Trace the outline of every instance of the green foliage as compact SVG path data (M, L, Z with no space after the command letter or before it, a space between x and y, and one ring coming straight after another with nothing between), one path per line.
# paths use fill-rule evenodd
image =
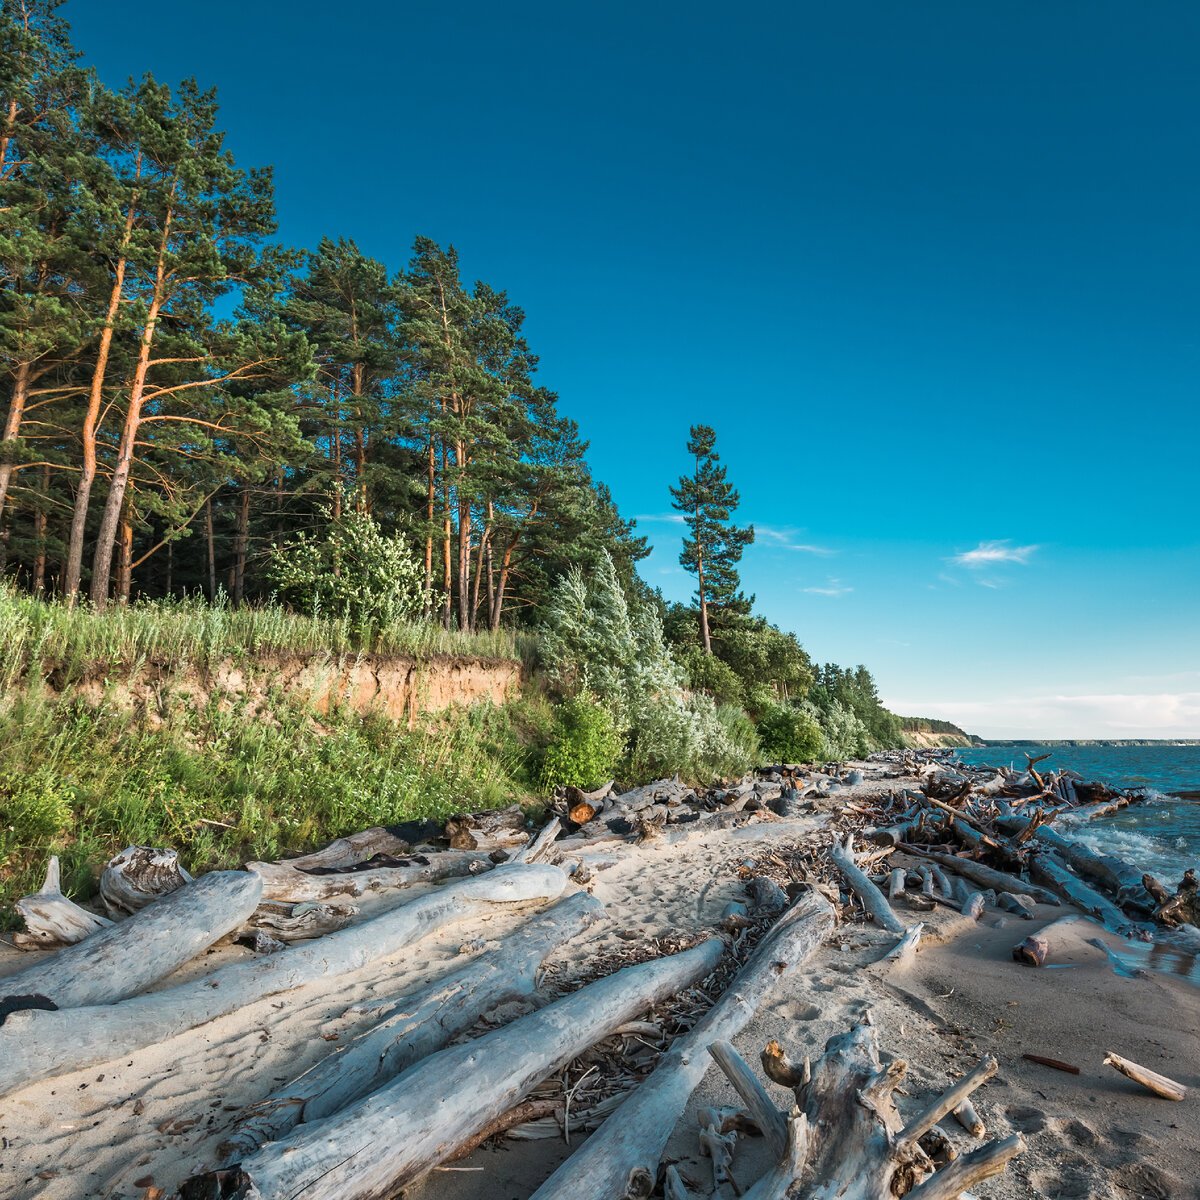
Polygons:
M744 700L745 690L742 680L732 668L714 654L705 654L699 646L687 646L676 654L685 672L691 690L702 692L713 698L719 704L739 704Z
M165 719L153 727L139 714L109 706L31 697L13 701L0 715L0 908L38 885L48 854L60 854L69 892L90 894L95 869L124 845L134 843L175 846L192 872L232 866L252 858L275 858L366 827L507 804L530 795L532 751L509 710L485 704L425 718L409 731L378 715L336 714L319 722L308 708L276 698L252 721L240 706L217 694L199 707L181 695L165 698Z
M622 751L622 740L609 711L586 694L564 699L557 708L555 724L542 764L541 781L546 792L558 786L572 785L586 789L594 788L613 776Z
M872 675L865 666L860 665L851 670L828 662L820 670L809 696L824 715L823 726L840 730L834 739L838 745L859 744L870 750L897 747L903 744L900 719L881 705ZM851 727L843 715L835 712L835 705L850 711L864 732L862 737L845 732Z
M305 612L347 619L354 628L374 628L413 618L422 607L421 570L403 537L385 535L370 513L350 511L331 521L323 538L300 535L296 541L275 551L271 570L280 592Z
M825 756L826 739L816 715L807 705L774 704L759 716L758 733L763 751L769 761L777 763L806 763L815 761Z
M853 709L835 700L817 710L825 742L824 758L834 761L865 757L874 748L867 727Z
M457 655L480 660L517 660L530 649L528 636L517 638L508 632L468 634L421 621L399 621L369 629L355 627L345 618L301 616L275 604L234 608L223 602L210 603L198 597L182 600L158 600L108 608L101 612L31 598L7 584L0 584L0 691L52 676L58 688L99 673L115 680L131 674L146 663L168 664L177 671L190 665L208 671L226 659L240 660L286 654L332 659L358 653L396 654L422 659L440 655Z
M687 450L694 460L693 473L681 477L677 486L671 488L672 506L682 514L687 531L679 561L684 568L697 576L697 599L700 609L700 636L705 652L711 651L710 622L722 612L749 612L753 597L748 600L740 593L740 578L737 567L746 547L754 542L754 527L738 528L731 523L731 516L739 504L738 492L726 479L726 468L718 465L719 457L715 449L716 433L710 426L696 425L691 427Z

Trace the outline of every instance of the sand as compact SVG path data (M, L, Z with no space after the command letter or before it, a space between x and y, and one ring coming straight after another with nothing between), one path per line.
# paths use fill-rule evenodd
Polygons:
M884 1051L911 1064L902 1109L911 1111L989 1052L1000 1060L1000 1072L975 1097L990 1136L1024 1132L1030 1147L1003 1176L976 1189L980 1198L1200 1198L1200 987L1162 973L1118 973L1106 952L1087 941L1100 935L1117 955L1128 956L1128 946L1082 918L1058 937L1050 968L1026 968L1011 961L1012 944L1071 910L1040 907L1035 922L991 911L977 925L944 908L922 915L927 933L911 968L877 962L894 940L868 926L844 924L801 977L781 987L736 1044L752 1064L765 1041L776 1037L794 1054L818 1056L826 1039L870 1012ZM496 939L521 919L521 913L505 912L458 925L450 934L340 980L336 989L318 985L279 996L133 1055L0 1097L0 1194L16 1198L155 1197L170 1194L190 1173L214 1163L216 1148L238 1109L316 1062L368 1020L346 1010L367 998L405 994ZM606 903L608 921L549 960L548 979L560 982L587 970L598 957L657 938L710 930L727 902L742 895L738 864L827 833L820 812L805 821L764 823L638 847L602 846L591 853L589 889ZM490 1144L407 1191L416 1200L526 1200L571 1150L561 1139ZM697 1155L695 1109L708 1103L734 1103L735 1096L714 1067L672 1135L667 1152L697 1196L713 1195L709 1165ZM1182 1104L1157 1099L1101 1063L1109 1049L1195 1089ZM734 1160L734 1175L745 1188L767 1167L762 1139L742 1139ZM200 957L159 987L208 971L249 951L225 946ZM1026 1051L1079 1065L1078 1077L1024 1061ZM0 974L25 966L31 956L2 950ZM412 891L372 898L371 909L402 903ZM871 779L838 801L892 785ZM947 1129L963 1151L975 1143L952 1123Z

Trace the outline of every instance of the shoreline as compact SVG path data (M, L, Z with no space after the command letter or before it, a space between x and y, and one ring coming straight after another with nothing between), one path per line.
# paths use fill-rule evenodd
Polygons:
M1020 1132L1028 1146L1003 1175L971 1189L980 1199L1152 1197L1196 1198L1195 1145L1200 1139L1200 987L1169 974L1113 970L1129 944L1082 917L1043 969L1013 963L1011 946L1071 914L1071 906L1036 905L1032 921L988 907L978 923L941 903L926 912L899 911L925 928L910 964L881 961L896 938L858 919L845 920L802 972L773 993L733 1044L755 1068L763 1045L777 1038L793 1056L818 1056L826 1039L871 1014L884 1053L910 1063L901 1110L910 1113L989 1053L999 1059L999 1072L974 1098L990 1138ZM234 1112L321 1059L370 1022L352 1007L367 998L409 992L513 929L522 917L506 913L473 920L409 953L382 959L320 989L309 987L266 1000L121 1059L28 1086L0 1099L1 1164L18 1197L78 1200L91 1195L155 1200L170 1195L198 1164L210 1162ZM549 988L565 987L599 962L620 962L632 948L673 944L716 928L727 905L744 899L746 877L760 872L784 881L822 861L833 830L867 826L885 796L922 783L896 763L844 763L845 784L802 800L809 810L788 818L738 812L634 844L623 838L595 837L573 851L590 869L584 888L604 903L608 919L595 932L555 953L545 964ZM583 1139L502 1139L437 1169L404 1193L415 1200L526 1200ZM711 1187L711 1163L698 1152L696 1113L706 1105L738 1103L716 1068L709 1070L670 1137L664 1161L675 1163L692 1196L734 1195ZM558 1073L574 1087L574 1110L581 1122L604 1088L588 1091L614 1060L653 1063L660 1044L644 1033L604 1042ZM1110 1049L1195 1090L1179 1105L1151 1096L1101 1062ZM744 1189L770 1165L764 1139L742 1136L734 1151L732 1175ZM222 946L196 958L155 990L253 955L242 946ZM364 917L391 908L428 888L419 886L364 899ZM1081 1069L1077 1077L1027 1062L1024 1052L1067 1060ZM980 1143L947 1119L941 1125L960 1154ZM28 964L29 954L0 953L0 974ZM516 1002L492 1018L506 1022L530 1006ZM669 1027L671 1015L660 1011L646 1020ZM811 881L828 888L832 874Z

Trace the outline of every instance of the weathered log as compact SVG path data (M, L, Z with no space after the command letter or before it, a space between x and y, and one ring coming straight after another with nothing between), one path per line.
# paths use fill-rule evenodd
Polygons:
M108 1004L136 995L242 924L257 907L262 885L256 877L242 872L214 872L171 893L122 922L103 929L55 954L50 960L35 964L0 981L0 999L32 995L46 998L61 1010ZM31 1015L12 1011L2 1026L4 1042L9 1040L10 1029ZM56 1017L54 1013L38 1012L37 1016ZM0 1076L0 1089L8 1082Z
M432 882L469 875L490 869L494 864L489 852L477 851L459 852L448 851L414 856L390 866L331 873L312 874L296 868L288 861L277 863L249 862L245 868L262 879L264 899L294 903L309 901L319 902L341 897L359 897L372 892L401 888L417 883Z
M1049 943L1047 938L1039 934L1035 934L1028 937L1012 948L1012 956L1015 961L1034 967L1040 967L1044 965L1049 954Z
M752 901L756 912L766 913L783 911L788 907L789 901L785 890L772 880L764 876L755 876L746 887Z
M268 957L225 965L206 977L123 1001L64 1012L34 1010L11 1013L0 1027L0 1058L6 1069L0 1077L0 1095L27 1083L107 1060L163 1040L260 999L324 978L343 974L402 948L491 904L538 901L556 898L566 887L566 874L554 866L504 866L479 878L453 883L376 917L313 942L303 943ZM60 959L165 911L192 889L230 873L212 873L127 920L59 954ZM236 873L234 878L244 880L250 911L257 898L258 879ZM20 974L7 980L9 985L21 980ZM235 925L249 914L241 911ZM210 929L209 940L221 936Z
M110 916L118 919L138 911L157 899L176 890L193 879L179 864L177 851L170 849L159 849L147 846L129 846L111 859L102 873L99 886L101 897Z
M858 897L876 925L898 935L904 935L906 927L896 914L880 890L854 862L853 839L852 834L847 834L843 843L836 839L830 853L831 861Z
M906 873L904 869L900 868L895 868L890 871L889 880L888 897L889 901L902 897L905 891L906 877Z
M1022 893L1004 891L997 894L997 906L1026 920L1034 920L1036 915L1035 904L1029 896Z
M889 962L897 969L903 970L910 966L916 954L924 927L923 923L918 922L907 930L898 943L889 950L880 961Z
M789 1123L789 1144L784 1160L746 1193L746 1200L779 1200L802 1193L807 1196L853 1195L856 1200L890 1200L898 1194L957 1197L965 1187L996 1172L1024 1146L1020 1136L987 1146L977 1157L967 1156L937 1169L921 1144L940 1119L962 1104L995 1070L995 1060L987 1060L931 1103L914 1119L904 1126L893 1097L907 1069L903 1060L882 1067L873 1028L865 1023L828 1041L823 1057L812 1065L810 1078L795 1088L796 1107Z
M944 872L940 867L934 866L931 870L932 876L937 888L937 893L943 898L949 900L953 898L954 893L948 878Z
M1154 910L1154 902L1144 884L1142 871L1116 856L1105 854L1097 854L1081 843L1064 837L1057 831L1045 825L1038 825L1032 833L1033 840L1054 851L1078 874L1099 884L1113 893L1121 907L1132 908L1144 917ZM1000 817L996 823L1002 828L1017 833L1028 831L1032 822L1022 817Z
M1030 871L1041 881L1053 886L1072 904L1101 921L1112 930L1121 930L1129 926L1129 918L1109 900L1077 877L1052 851L1046 850L1035 855L1031 860Z
M470 1027L485 1013L500 1005L533 994L540 966L549 953L594 924L603 914L603 903L585 893L576 893L526 922L499 945L415 994L369 1006L380 1022L268 1097L243 1110L220 1149L227 1161L236 1161L302 1123L318 1121L365 1097Z
M112 925L111 921L76 904L62 893L59 859L53 855L49 861L45 880L38 892L18 899L14 907L25 923L25 931L13 934L13 941L20 949L52 949L77 943L96 931Z
M1109 1051L1103 1062L1160 1097L1174 1101L1182 1101L1186 1096L1187 1090L1184 1086L1169 1078Z
M302 1126L282 1141L268 1144L226 1171L201 1175L181 1188L181 1197L222 1195L274 1200L303 1196L305 1200L355 1200L391 1196L448 1157L472 1135L522 1099L538 1083L638 1013L702 979L716 968L724 950L720 939L710 939L692 949L621 970L479 1038L429 1056L374 1093L325 1120Z
M256 935L261 932L282 943L320 937L347 927L361 911L359 906L350 904L335 905L313 902L304 902L293 905L267 902L260 905L244 930L239 935Z
M1185 873L1174 894L1170 894L1154 877L1147 874L1143 876L1144 886L1154 902L1153 916L1156 921L1169 926L1184 924L1193 926L1200 921L1200 882L1194 869L1189 869Z
M336 839L321 849L305 855L285 860L286 865L298 870L307 871L318 869L347 869L379 855L401 857L411 854L413 850L412 842L388 827L374 827ZM430 838L440 833L440 828L430 821L428 832Z
M535 1194L533 1200L612 1200L613 1196L640 1199L650 1196L655 1186L662 1151L689 1098L705 1074L709 1060L705 1048L719 1040L731 1041L753 1016L762 1001L779 980L795 973L831 933L835 919L831 905L815 892L805 893L769 930L720 998L690 1031L677 1039L652 1072L575 1154L557 1169Z
M957 1123L974 1137L983 1137L986 1131L985 1125L970 1099L964 1099L951 1111L951 1115Z
M728 1041L718 1040L708 1046L708 1051L731 1083L744 1103L751 1119L766 1139L774 1157L779 1158L785 1153L787 1142L787 1121L772 1100L765 1088Z
M518 863L534 863L549 860L553 852L553 846L562 829L559 817L553 817L531 841L514 854L511 861Z
M1059 897L1052 892L1021 880L1016 877L974 861L906 845L905 851L931 860L948 869L985 888L992 888L998 891L1020 892L1029 895L1037 902L1057 906L1061 904Z
M524 845L529 841L525 812L519 805L513 804L504 808L451 817L445 824L445 834L452 849L461 851L478 850L489 852L505 850Z

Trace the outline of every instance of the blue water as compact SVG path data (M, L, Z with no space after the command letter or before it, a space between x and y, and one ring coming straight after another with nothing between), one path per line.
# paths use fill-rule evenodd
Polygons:
M1071 831L1072 835L1097 851L1113 853L1159 877L1165 883L1173 887L1188 867L1200 868L1200 799L1177 798L1176 792L1200 793L1200 746L1035 746L970 748L958 752L964 762L1025 769L1025 750L1033 755L1052 754L1037 770L1072 769L1088 780L1101 780L1117 787L1144 787L1149 795L1148 803L1132 805L1116 814Z

